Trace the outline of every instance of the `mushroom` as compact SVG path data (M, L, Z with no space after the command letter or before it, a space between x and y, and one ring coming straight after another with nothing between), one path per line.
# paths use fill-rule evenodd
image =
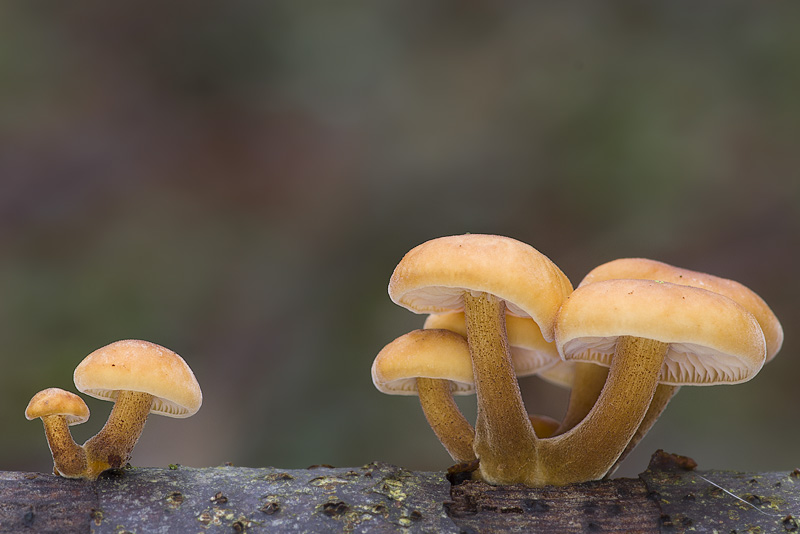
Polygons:
M478 406L475 430L474 451L480 462L476 475L490 483L498 484L519 482L526 479L525 470L534 452L536 436L523 403L511 359L506 330L506 314L532 318L538 325L545 340L552 341L555 315L564 298L573 290L570 282L552 261L529 245L507 237L475 234L435 238L418 246L407 253L394 270L389 283L389 295L394 302L416 313L436 313L464 310L469 348L471 354Z
M609 366L608 378L596 402L586 417L566 433L538 441L537 466L528 484L564 484L602 478L615 463L642 422L659 382L671 385L707 385L744 382L756 374L765 361L766 345L763 332L754 316L742 306L720 294L698 288L663 282L624 279L595 282L577 288L564 303L559 313L555 328L557 349L565 360L594 361Z
M28 420L41 418L50 450L54 461L54 474L69 478L80 478L86 470L87 464L86 455L82 447L75 442L68 427L74 425L83 423L88 420L90 413L86 404L79 396L59 388L49 388L39 392L33 396L26 408L25 415Z
M764 332L766 347L766 362L770 361L781 348L784 336L781 324L766 302L752 290L738 282L709 274L676 267L666 263L644 258L622 258L605 263L595 268L586 275L579 286L610 279L641 279L667 282L705 289L725 296L735 301L753 314ZM671 399L681 387L659 383L651 405L638 430L617 462L618 465L647 433ZM609 473L616 469L616 464Z
M456 405L453 396L471 394L475 392L470 355L466 340L456 333L443 329L413 330L394 340L381 350L374 361L371 371L374 384L379 391L393 395L418 395L425 416L430 426L451 457L457 462L468 462L476 459L473 450L474 430Z
M99 474L107 469L123 467L128 461L134 447L140 436L149 412L175 418L186 418L197 412L202 403L202 393L194 375L188 365L179 355L168 349L150 342L138 340L121 340L96 350L86 357L75 369L74 381L78 390L96 398L115 402L114 406L104 427L84 444L88 461L87 478L96 479Z

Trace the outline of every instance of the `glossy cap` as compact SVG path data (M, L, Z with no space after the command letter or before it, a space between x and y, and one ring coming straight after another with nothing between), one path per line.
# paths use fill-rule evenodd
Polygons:
M756 374L765 362L766 346L761 328L752 314L731 299L717 293L693 287L649 280L616 279L586 284L575 290L561 308L556 325L556 346L564 360L592 361L610 366L618 336L632 336L656 340L670 345L662 370L661 383L669 385L707 385L745 382Z
M37 393L30 401L24 414L29 421L36 418L51 416L63 416L68 425L81 424L89 419L90 413L88 408L84 401L78 395L59 388L48 388Z
M508 314L532 318L539 326L545 340L552 341L554 317L562 301L573 290L569 280L551 260L529 245L507 237L477 234L467 234L433 239L418 246L408 252L395 269L389 284L389 295L395 303L417 313L437 313L463 310L463 296L464 292L489 293L505 301Z
M123 340L112 343L93 352L84 359L74 371L74 381L78 390L89 395L102 400L114 401L121 390L149 393L155 397L151 409L151 413L177 418L189 417L198 411L202 403L202 392L192 371L183 359L171 350L156 344L139 340Z
M770 361L781 348L784 336L782 327L778 319L763 299L749 288L738 282L708 274L676 267L663 262L642 258L622 258L600 265L588 273L580 285L611 279L649 279L705 289L726 296L741 305L755 316L764 333L766 345L766 361Z
M397 338L381 350L374 361L371 372L374 385L380 392L396 395L418 395L416 378L426 378L450 380L452 393L463 395L474 393L475 389L473 376L471 359L466 339L450 330L436 330L415 330Z

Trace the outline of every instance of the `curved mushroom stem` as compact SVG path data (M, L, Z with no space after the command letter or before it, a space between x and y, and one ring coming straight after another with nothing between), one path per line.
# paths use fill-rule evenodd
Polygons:
M649 407L658 383L661 367L669 345L658 341L628 336L623 336L618 340L606 383L595 405L581 422L565 433L555 437L539 440L537 444L537 469L526 482L530 485L556 484L560 485L602 478L614 464L638 429Z
M88 465L87 478L95 480L104 470L123 467L128 461L132 451L142 431L153 402L153 396L147 393L127 391L119 391L115 404L104 427L94 436L84 443Z
M423 378L421 377L416 380L421 405L427 421L441 443L453 459L459 463L472 461L476 459L473 449L474 429L460 411L452 395L450 381L442 379Z
M64 415L51 415L49 416L41 417L49 447L54 461L54 474L69 478L82 478L87 468L87 458L84 449L74 441Z
M467 338L472 359L478 407L475 431L474 451L480 462L476 476L492 484L512 484L525 481L527 468L534 456L536 437L530 420L524 406L510 355L505 323L505 301L485 293L474 295L468 292L464 295Z
M616 471L620 464L624 459L636 446L645 436L655 423L670 401L681 387L662 384L658 384L652 401L641 423L625 449L606 475L605 478L609 478Z
M561 434L571 429L583 420L595 404L606 382L608 374L608 367L586 362L575 362L575 374L567 411L554 435Z

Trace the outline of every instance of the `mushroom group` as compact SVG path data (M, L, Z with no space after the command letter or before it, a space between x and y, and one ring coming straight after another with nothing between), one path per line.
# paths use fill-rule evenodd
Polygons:
M49 388L34 395L25 412L27 419L42 418L54 462L54 473L60 476L93 480L106 470L124 467L128 461L150 413L176 418L189 417L198 411L202 403L202 393L193 373L181 356L164 347L142 340L123 340L109 344L89 354L76 368L73 377L76 389L92 397L115 402L104 428L80 446L73 439L67 426L84 422L90 417L88 407L78 395L56 388Z
M471 234L433 239L408 251L395 269L388 286L391 300L415 313L428 314L424 330L405 335L420 339L447 339L457 350L432 342L406 344L393 369L405 366L403 392L418 394L432 428L455 461L478 460L473 476L493 484L557 485L600 479L609 475L649 429L682 385L736 384L751 379L781 348L783 333L777 318L758 295L737 282L640 258L618 260L596 267L574 290L569 280L552 261L529 245L504 236ZM571 387L570 402L560 423L526 412L517 378L532 373ZM474 429L452 402L452 392L472 392L476 394L477 414ZM379 390L394 394L381 370L398 343L396 339L380 353L373 366L373 381ZM433 383L437 384L437 411L458 430L444 432L442 421L432 421L430 403L422 397L432 398ZM460 379L438 370L447 358L458 360ZM465 378L465 362L471 362L472 376Z

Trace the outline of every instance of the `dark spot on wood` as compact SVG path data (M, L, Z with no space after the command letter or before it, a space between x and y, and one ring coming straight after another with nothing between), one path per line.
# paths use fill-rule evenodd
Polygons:
M526 510L531 513L545 513L550 510L550 506L544 501L540 499L524 499L522 503Z
M795 478L796 478L800 477L800 469L793 469L795 470L791 472L789 476Z
M336 517L344 514L349 510L349 506L345 503L341 501L335 501L323 504L322 509L323 513L328 516L332 517Z
M276 501L268 501L258 510L268 515L273 515L279 512L281 508L280 503Z
M659 519L661 525L665 527L669 527L674 526L671 516L667 514L661 514L661 515Z
M695 501L696 499L696 495L693 493L687 493L683 498L684 501Z
M166 499L169 504L173 506L180 506L184 501L184 497L180 491L174 491L168 494Z
M472 476L479 466L478 459L470 462L464 462L453 465L448 469L446 477L449 482L454 486L460 485L468 480L472 480Z
M765 502L760 496L753 494L746 494L742 496L746 501L753 505L758 506L766 503Z
M788 515L781 521L785 531L790 532L797 532L800 527L797 520L790 515Z
M23 525L28 528L32 528L35 517L35 514L31 506L23 515Z
M221 491L215 494L210 500L213 504L218 505L222 505L227 503L228 501L227 497L225 497Z
M409 518L413 521L418 521L422 519L422 514L418 510L414 510L409 514Z
M265 476L264 479L268 482L272 482L292 480L295 478L287 473L283 472L281 473L273 473Z
M244 532L245 528L246 525L240 520L236 520L232 525L234 532Z
M500 509L500 513L508 514L511 513L521 514L524 513L523 509L519 507L515 506L510 506L512 507L501 507Z
M621 505L617 504L613 504L608 507L608 512L610 516L615 516L620 515L623 513L623 509Z
M335 467L331 465L327 464L315 464L308 467L307 468L308 470L322 468L327 468L334 469Z
M656 491L649 491L646 496L647 500L658 501L662 498L661 497L660 493Z

